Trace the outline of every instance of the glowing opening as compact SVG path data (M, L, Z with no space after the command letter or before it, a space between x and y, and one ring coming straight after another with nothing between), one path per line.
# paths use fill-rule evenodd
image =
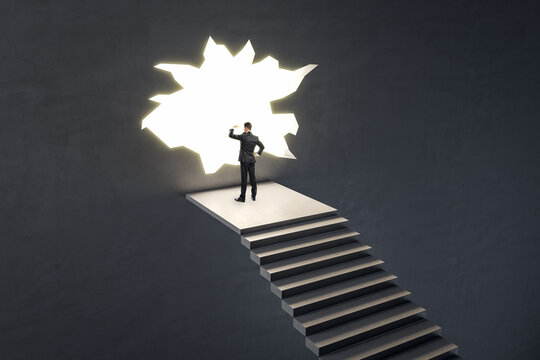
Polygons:
M279 157L295 159L283 137L289 133L296 135L298 124L293 113L273 114L270 102L284 97L296 91L305 76L318 65L311 64L293 71L280 68L277 60L269 56L257 63L253 63L255 53L250 41L234 57L225 46L216 44L210 36L204 52L204 61L199 68L184 64L159 64L154 67L170 72L183 89L168 95L162 94L154 96L150 99L161 104L142 121L142 128L148 128L170 148L184 146L199 153L206 174L214 173L224 164L237 165L239 144L228 137L228 131L234 124L241 127L235 131L243 132L243 122L250 121L253 125L253 131L265 145L265 152Z

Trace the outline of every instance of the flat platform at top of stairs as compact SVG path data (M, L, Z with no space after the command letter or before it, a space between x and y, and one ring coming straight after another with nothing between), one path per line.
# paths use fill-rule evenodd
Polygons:
M186 194L187 199L239 234L247 233L328 216L337 213L336 209L272 181L258 183L258 192L256 201L251 200L249 185L247 191L245 203L233 201L240 193L240 186L226 188Z

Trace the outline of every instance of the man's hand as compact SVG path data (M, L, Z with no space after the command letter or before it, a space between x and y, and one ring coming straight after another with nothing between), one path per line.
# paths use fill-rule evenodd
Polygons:
M255 158L256 157L257 157L261 156L257 153L254 153Z

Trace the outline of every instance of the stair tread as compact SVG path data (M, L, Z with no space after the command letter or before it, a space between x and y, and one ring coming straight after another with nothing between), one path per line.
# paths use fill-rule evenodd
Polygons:
M348 220L342 217L336 216L332 216L328 217L312 220L307 221L300 223L296 223L275 228L252 233L243 237L246 241L251 242L261 240L266 238L280 236L286 234L294 233L325 226L343 223L347 222Z
M317 325L349 314L367 309L371 307L409 295L411 293L396 286L391 286L393 287L383 289L364 295L357 297L313 311L308 313L296 316L294 320L295 326L300 326L305 328Z
M432 340L422 343L404 351L397 354L389 357L384 360L429 360L457 349L457 346L441 337L439 337Z
M392 280L397 278L395 275L389 274L382 270L376 272L360 276L352 279L326 286L289 297L283 300L284 303L291 308L295 308L326 299L345 293L368 287L374 284Z
M269 274L298 267L304 265L310 264L356 252L359 252L371 249L371 247L356 241L356 242L335 247L303 255L281 260L265 265L260 268Z
M365 341L363 341L345 348L320 357L323 360L361 360L403 344L434 332L440 330L440 327L426 320L421 320L416 322Z
M293 235L296 233L308 232L320 228L335 226L348 222L348 220L343 217L332 214L332 215L321 218L314 219L297 223L290 224L250 233L245 235L241 236L241 243L248 248L252 248L256 244L262 242L266 239L277 238L285 236Z
M348 229L344 229L310 236L297 239L257 248L252 250L252 254L260 258L263 257L291 251L302 248L306 248L318 244L338 239L347 238L359 235L359 233Z
M315 348L320 348L328 345L369 331L414 315L417 315L425 311L425 309L411 302L408 302L403 304L397 305L342 324L316 333L307 337L307 341L311 343Z
M333 277L342 274L378 265L384 262L369 255L368 255L359 259L355 259L334 265L288 277L283 279L276 280L272 282L272 287L282 291L327 278Z

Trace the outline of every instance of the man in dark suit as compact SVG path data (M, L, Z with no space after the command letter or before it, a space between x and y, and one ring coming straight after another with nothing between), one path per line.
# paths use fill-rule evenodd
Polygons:
M241 193L239 197L234 200L240 202L245 202L245 196L247 184L247 175L249 174L251 189L251 197L254 202L256 200L257 188L255 173L255 158L261 155L264 149L264 145L259 141L258 137L252 134L251 131L252 126L250 122L246 122L244 125L244 133L237 135L233 134L234 129L230 129L229 133L229 137L241 141L239 156L238 160L241 162ZM255 146L259 146L259 151L256 153L254 152ZM236 124L233 128L238 128Z

